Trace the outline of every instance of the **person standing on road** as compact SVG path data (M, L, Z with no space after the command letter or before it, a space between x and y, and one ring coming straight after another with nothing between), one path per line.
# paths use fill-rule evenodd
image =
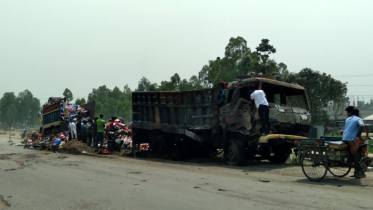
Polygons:
M354 177L358 178L362 178L366 177L362 168L359 162L360 158L361 152L358 151L359 147L365 143L365 142L366 141L362 140L361 135L363 130L364 124L362 119L358 117L360 111L351 106L350 106L346 108L347 115L348 117L345 122L345 126L343 132L342 130L343 135L342 140L346 142L349 146L349 148L354 160L355 170L353 178Z
M88 135L87 146L91 146L91 145L93 141L92 136L93 136L92 125L93 121L94 120L90 119L89 118L87 126L88 130Z
M262 129L262 136L271 134L270 133L270 129L269 114L269 104L266 98L266 95L263 90L257 90L255 86L253 86L253 85L249 87L249 92L251 93L250 97L253 101L254 100L256 106L258 110L259 116L261 121Z
M81 138L81 129L82 119L83 118L79 117L77 122L76 123L77 137L78 141L82 141Z
M87 121L88 120L84 119L81 126L81 142L83 143L87 143L88 133Z
M75 139L77 138L76 123L75 125L76 119L73 119L70 125L71 130L70 131L71 135L71 139Z
M104 115L102 113L100 116L100 119L97 120L97 135L95 143L95 146L96 150L94 151L97 151L98 147L98 143L100 140L101 144L101 147L103 147L104 138L104 134L105 122L103 119Z
M71 119L70 118L68 126L69 134L69 139L73 139L72 136L72 126L73 120Z
M92 130L92 138L93 140L91 145L90 145L93 149L95 146L95 144L97 136L97 120L100 118L96 117L94 120L93 124L92 122L92 128L91 126Z

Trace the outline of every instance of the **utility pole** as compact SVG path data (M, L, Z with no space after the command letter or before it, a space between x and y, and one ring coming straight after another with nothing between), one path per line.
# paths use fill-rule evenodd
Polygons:
M7 142L12 142L11 137L11 123L9 126L9 141Z

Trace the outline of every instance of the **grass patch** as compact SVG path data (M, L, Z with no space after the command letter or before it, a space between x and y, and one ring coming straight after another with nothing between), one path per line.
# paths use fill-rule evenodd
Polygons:
M297 158L293 153L288 160L286 162L287 164L294 165L300 165L300 161L298 156Z

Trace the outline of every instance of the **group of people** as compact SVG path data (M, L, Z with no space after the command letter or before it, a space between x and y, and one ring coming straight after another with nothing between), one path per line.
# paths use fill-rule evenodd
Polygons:
M108 131L122 129L125 133L130 134L130 130L122 118L112 117L110 118L109 123L105 122L103 113L98 119L97 117L93 120L89 119L89 120L83 118L75 119L71 120L69 124L70 139L78 139L79 142L84 143L93 148L97 151L99 143L101 148L103 147L105 138Z

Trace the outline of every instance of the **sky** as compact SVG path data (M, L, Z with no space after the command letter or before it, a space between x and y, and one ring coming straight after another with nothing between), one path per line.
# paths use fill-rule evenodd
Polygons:
M254 51L263 38L268 38L277 51L272 57L278 62L284 62L291 72L298 72L305 67L329 74L343 82L348 82L348 94L360 99L369 100L373 98L373 12L373 1L319 0L310 1L296 0L290 1L224 0L105 0L32 0L0 0L0 97L6 92L18 93L28 88L43 103L51 96L61 96L65 88L70 88L75 98L87 97L92 89L104 85L112 89L116 86L122 90L127 83L132 90L136 88L139 80L144 76L152 82L159 83L163 80L168 80L174 73L178 73L182 79L196 75L208 61L224 55L224 50L230 38L240 36L247 40L248 47Z

